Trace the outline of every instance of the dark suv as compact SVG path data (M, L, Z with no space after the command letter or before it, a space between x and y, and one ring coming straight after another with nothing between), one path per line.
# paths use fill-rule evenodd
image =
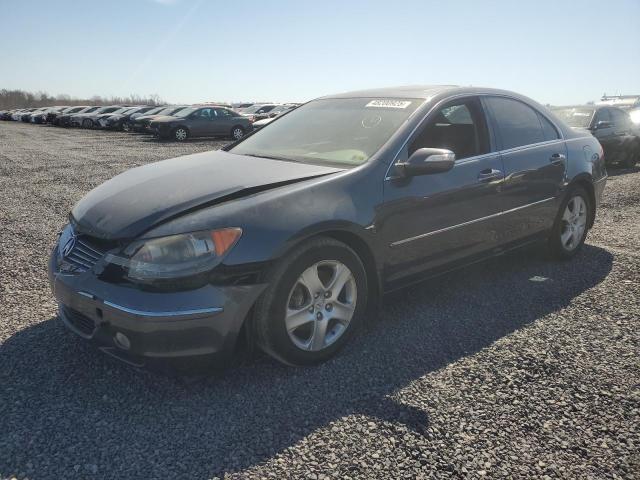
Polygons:
M640 130L635 126L626 112L619 108L605 105L601 106L585 105L587 106L577 106L555 107L551 109L570 126L575 129L590 131L598 140L604 149L606 164L616 163L625 167L633 167L640 159Z
M151 122L150 128L159 139L171 139L183 141L190 137L221 136L230 137L237 141L253 129L251 120L228 108L216 106L203 106L186 108L171 116L158 117Z

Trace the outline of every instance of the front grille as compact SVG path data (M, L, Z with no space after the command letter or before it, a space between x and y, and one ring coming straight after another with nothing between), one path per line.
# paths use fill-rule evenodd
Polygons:
M79 312L66 306L62 306L63 314L69 323L70 323L78 330L82 333L87 335L91 335L95 329L95 325L94 321L90 318Z
M74 246L70 253L64 257L65 261L73 266L75 272L84 272L90 270L95 264L99 260L104 256L105 251L98 247L85 236L78 236Z

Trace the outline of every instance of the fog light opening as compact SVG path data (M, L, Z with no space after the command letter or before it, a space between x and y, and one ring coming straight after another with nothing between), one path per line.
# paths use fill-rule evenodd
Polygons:
M127 336L119 332L117 332L114 337L114 341L116 345L120 348L125 350L129 350L131 346L130 341Z

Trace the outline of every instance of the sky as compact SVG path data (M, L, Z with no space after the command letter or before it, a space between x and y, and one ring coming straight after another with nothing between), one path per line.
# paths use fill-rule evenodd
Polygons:
M527 95L542 103L567 104L597 100L603 94L640 94L640 0L478 0L315 0L109 0L0 0L3 31L0 43L0 88L67 94L78 97L143 95L156 94L169 103L191 103L209 101L304 101L327 94L373 87L424 84L453 84L503 88Z

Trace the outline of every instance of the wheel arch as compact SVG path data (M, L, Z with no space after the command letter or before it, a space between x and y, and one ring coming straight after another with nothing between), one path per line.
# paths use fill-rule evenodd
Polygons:
M184 128L190 136L191 132L190 129L187 125L183 124L178 124L173 127L171 131L174 132L178 129L180 128Z

